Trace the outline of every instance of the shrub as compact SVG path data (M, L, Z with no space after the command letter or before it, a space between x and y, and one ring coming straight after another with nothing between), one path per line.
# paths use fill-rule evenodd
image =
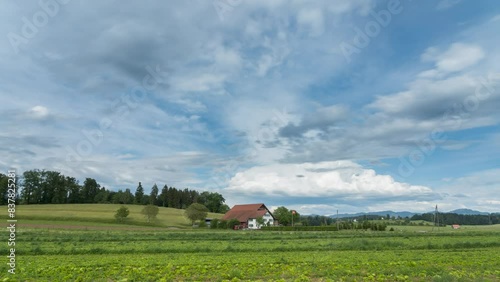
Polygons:
M218 228L219 220L220 219L212 219L210 226L211 229L215 229Z
M157 213L158 215L159 210L158 206L152 205L148 205L144 207L141 212L147 219L148 223L151 222L152 219L156 219Z
M220 229L227 229L227 221L225 220L220 220L218 223L217 227Z
M237 219L230 219L227 224L227 228L232 229L234 229L234 227L240 225L240 221Z
M119 222L123 222L129 214L129 209L127 207L123 206L122 206L116 211L115 216L115 217Z

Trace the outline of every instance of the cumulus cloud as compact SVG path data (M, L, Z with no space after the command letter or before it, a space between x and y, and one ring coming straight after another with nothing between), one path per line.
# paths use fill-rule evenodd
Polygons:
M231 179L227 191L232 193L236 192L248 195L257 194L262 196L287 197L331 197L333 201L352 199L378 199L383 201L391 199L405 198L418 199L429 199L435 197L431 187L417 186L398 182L388 175L379 175L374 170L366 169L352 161L337 161L331 162L292 164L277 164L254 167L238 173Z
M485 57L485 53L481 47L476 45L468 44L458 42L452 44L445 52L440 53L436 47L429 47L422 56L423 61L430 61L435 63L435 68L430 70L425 71L420 74L420 77L431 78L440 77L447 74L461 71L476 64Z

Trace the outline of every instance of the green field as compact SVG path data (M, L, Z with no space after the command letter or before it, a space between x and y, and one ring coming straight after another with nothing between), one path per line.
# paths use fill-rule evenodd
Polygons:
M138 205L126 205L129 209L130 213L126 222L122 224L118 224L114 217L115 212L122 205L110 204L59 204L57 205L18 205L16 209L16 217L21 224L36 225L52 225L91 226L125 226L134 225L158 227L170 227L185 228L190 227L190 223L184 216L184 210L169 208L159 207L159 212L156 220L152 223L147 223L146 218L140 213L144 206ZM209 213L207 217L216 218L222 218L222 214ZM7 219L6 215L2 215L1 219Z
M500 262L497 257L500 252L499 234L495 232L473 232L432 234L381 232L275 232L239 231L137 231L67 230L61 229L31 229L19 230L16 245L16 275L7 274L7 264L1 264L0 269L4 281L166 281L192 280L213 281L231 280L332 281L500 281ZM3 246L0 252L7 253L7 248Z
M153 228L142 226L112 224L100 221L90 222L91 218L107 215L119 206L113 205L70 205L65 206L47 206L19 207L19 225L16 235L16 275L8 273L7 256L0 266L0 281L500 281L500 226L464 227L457 231L448 227L433 231L431 226L393 226L395 231L376 232L366 231L314 232L242 231L201 229L192 229L174 213L167 215L167 211L183 213L179 210L161 209L159 218L162 222ZM141 206L129 206L136 212L134 220L144 220L139 213ZM3 255L9 253L8 244L1 244L0 251ZM87 212L85 208L102 207ZM81 218L74 222L69 218ZM86 228L72 228L82 225ZM179 226L175 230L169 226ZM9 236L6 231L5 242Z
M452 234L461 233L472 231L485 231L498 232L500 235L500 224L494 225L462 225L459 229L455 230L452 229L451 226L439 227L439 228L431 226L404 226L392 225L388 224L387 231L392 227L396 232L423 232L423 233L427 232L432 233L443 232L448 233L446 232L451 232Z

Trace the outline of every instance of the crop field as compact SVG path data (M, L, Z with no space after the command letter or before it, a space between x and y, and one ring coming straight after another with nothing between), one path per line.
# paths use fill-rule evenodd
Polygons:
M7 273L7 263L0 263L0 281L228 281L426 281L500 281L500 232L493 228L489 231L473 230L454 232L449 230L431 233L409 231L379 232L360 231L322 232L297 232L209 230L104 230L25 228L18 230L16 241L16 274ZM4 255L9 251L4 243L0 249Z

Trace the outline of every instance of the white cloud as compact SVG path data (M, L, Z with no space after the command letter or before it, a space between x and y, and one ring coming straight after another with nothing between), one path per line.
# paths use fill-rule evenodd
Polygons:
M49 109L43 106L38 105L31 108L29 112L32 117L36 119L43 119L49 116Z
M363 168L359 165L350 161L292 164L275 164L264 166L254 167L238 173L231 179L227 191L241 193L247 195L302 197L333 197L337 200L342 199L365 199L370 198L387 199L401 197L409 197L416 198L423 197L427 198L433 194L432 189L422 186L416 186L398 182L388 175L378 175L375 171Z
M495 192L498 192L498 183L500 183L500 169L489 169L472 173L465 176L450 180L444 186L440 187L439 192L446 193L451 195L456 194L465 195L465 198L460 198L460 201L464 208L468 208L477 210L493 212L498 212L500 207L500 202ZM450 197L444 201L451 203L457 200Z
M445 52L440 53L436 47L429 47L422 56L422 60L435 62L435 68L430 70L425 71L420 74L420 77L431 78L440 76L464 70L476 64L485 57L485 53L480 46L462 43L453 43Z
M50 167L67 175L82 179L89 177L95 178L104 186L113 190L128 188L135 189L137 182L141 181L144 183L146 192L155 182L159 185L169 184L179 188L184 186L195 187L201 184L196 175L188 170L200 166L204 166L212 158L205 153L194 151L182 151L170 154L169 156L149 157L137 156L132 154L114 155L99 155L86 158L78 162L60 162L52 158L40 159L39 163L43 162ZM23 166L22 169L32 169L32 167ZM106 163L106 166L102 166L101 163ZM37 162L31 165L37 165Z
M495 210L500 210L500 200L482 200L478 201L478 204L484 204L491 205L495 205L497 209Z
M223 87L223 84L225 80L225 76L220 74L212 73L200 73L196 74L188 75L174 79L172 83L176 90L180 91L184 91L191 92L189 91L198 92L214 90L217 90Z
M342 159L363 160L397 156L415 139L436 127L435 115L440 115L450 102L462 99L472 90L477 78L498 70L496 21L491 20L489 29L479 27L460 34L438 34L441 43L460 38L459 44L429 48L422 58L431 66L406 88L399 79L387 79L385 73L397 65L410 74L423 68L414 59L417 46L435 44L429 36L419 44L390 44L401 27L396 24L371 41L370 47L363 51L363 59L348 66L341 54L330 51L343 40L353 38L353 25L362 28L374 18L369 16L370 10L380 4L370 0L334 1L278 1L256 0L234 5L221 22L211 1L163 3L153 6L123 2L120 8L124 13L115 13L116 3L98 2L92 8L75 1L65 6L63 12L26 44L22 43L21 54L15 57L7 39L0 43L4 61L0 66L2 115L9 117L1 121L0 152L9 162L0 162L5 167L59 169L66 158L66 147L75 148L87 140L82 131L98 129L98 123L104 118L112 118L113 127L103 130L103 142L94 146L81 163L81 170L66 173L79 178L94 177L111 188L136 185L142 178L175 181L179 186L199 184L210 188L208 171L239 156L243 150L252 156L236 163L236 171L244 169L238 177L231 174L225 179L258 181L253 174L289 184L298 195L304 193L295 187L303 181L316 189L305 190L315 195L369 196L384 203L381 194L404 196L421 190L355 165L334 169L324 164L330 171L308 171L304 162ZM145 66L157 67L169 72L168 82L155 89L126 116L118 116L113 105L116 101L121 106L134 102L127 98L131 88L140 84L147 73ZM22 31L21 17L37 5L19 3L1 11L3 34ZM462 128L497 123L498 99L492 96ZM305 177L286 174L292 165L272 165L289 153L288 159L299 164L296 170ZM390 88L363 88L363 81L386 80ZM280 129L290 124L296 125L294 138L280 137ZM407 9L410 29L419 24L411 19L423 11ZM204 155L184 162L181 152L194 152ZM388 95L375 101L372 107L362 107L373 100L372 93ZM276 120L274 112L285 109L291 114ZM277 184L276 193L286 195L286 187ZM226 150L234 142L243 149ZM460 148L463 144L450 143L447 148ZM316 203L308 208L329 208ZM81 26L77 33L67 26ZM25 135L17 134L21 126ZM359 176L344 175L346 171ZM285 199L284 205L293 204ZM206 95L228 93L232 95Z
M421 80L413 81L407 90L391 95L380 96L371 104L367 107L378 109L390 114L398 114L396 113L406 114L415 112L422 113L426 113L425 108L430 109L429 104L439 107L441 115L445 112L446 108L451 106L451 103L447 105L440 104L439 101L456 99L456 101L474 93L476 85L480 82L469 76L457 76L435 81Z
M346 106L340 105L331 105L333 106L318 107L314 113L309 114L302 118L302 119L297 125L293 124L289 124L281 129L281 135L289 137L305 135L312 132L320 133L322 131L326 131L330 128L338 127L338 123L340 123L348 119L349 115L349 110ZM310 135L315 137L315 134Z
M241 67L242 61L242 60L239 54L236 50L232 49L224 48L219 48L215 53L215 61L218 68L224 69L228 69L237 70Z
M460 43L453 43L449 49L438 58L436 65L438 69L447 72L453 72L460 71L475 64L486 56L480 46L471 45Z
M454 76L438 80L416 79L403 91L394 94L377 97L374 102L366 106L366 115L359 117L352 109L349 115L344 114L339 115L346 120L324 118L320 123L321 113L304 114L301 122L296 125L288 125L280 129L280 136L284 139L289 141L288 154L284 161L290 162L321 161L332 159L369 160L383 158L399 157L427 137L434 131L449 132L494 125L498 124L498 113L497 109L500 102L499 96L495 94L500 88L500 82L496 76L492 76L487 79L466 74ZM442 148L463 148L467 147L467 142L454 142L448 139L445 144L441 143ZM482 93L490 94L487 99L485 94L473 107L465 103L475 99L476 91L480 87ZM303 135L310 130L311 134Z
M350 1L327 1L328 5L327 10L335 15L341 15L353 10L363 16L366 16L376 3L372 1L360 0L354 0Z
M257 74L260 76L265 76L270 68L275 65L273 57L267 54L265 55L263 55L259 60L257 64Z
M307 8L299 11L297 18L298 23L307 31L309 31L309 35L313 37L323 34L324 30L324 23L323 12L319 9L307 9Z

